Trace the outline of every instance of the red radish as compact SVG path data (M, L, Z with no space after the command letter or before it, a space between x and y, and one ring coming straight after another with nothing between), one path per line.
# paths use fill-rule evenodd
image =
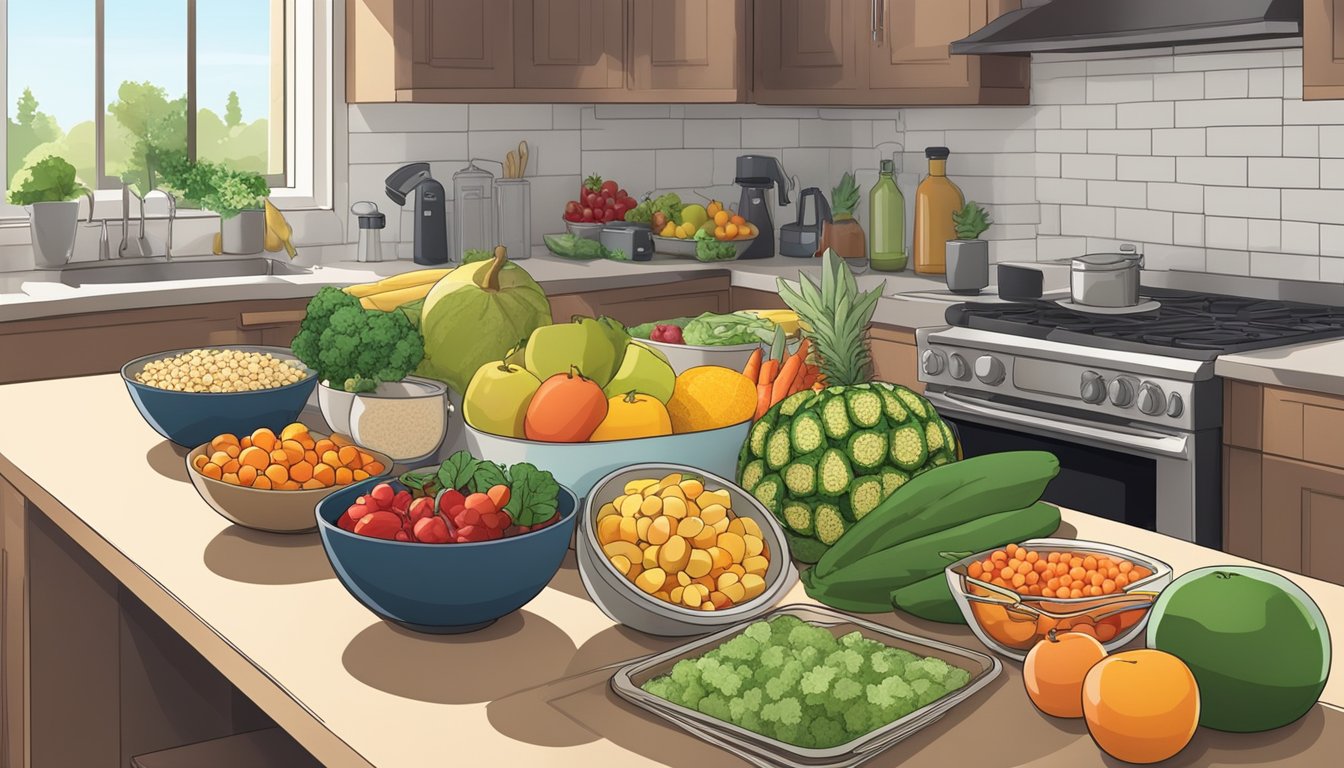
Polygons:
M401 542L408 542L412 541L411 536L408 532L404 530L399 530L395 536L395 540Z
M397 533L402 530L400 517L389 511L380 510L367 515L357 523L354 530L356 534L383 539L394 539Z
M440 512L448 513L451 509L464 503L465 499L462 493L454 489L449 489L442 492L438 498L438 507Z
M407 511L413 497L410 491L404 490L395 494L391 504L393 509L399 511Z
M396 493L390 484L384 483L380 483L373 488L366 498L375 503L379 509L387 509L392 506Z
M408 510L408 517L413 522L434 515L434 501L426 496L412 500Z
M496 504L490 496L485 493L474 493L466 497L464 504L468 510L473 510L480 514L494 512L497 508Z
M450 539L449 530L446 522L443 518L435 516L418 520L414 529L414 536L417 541L424 543L448 543Z

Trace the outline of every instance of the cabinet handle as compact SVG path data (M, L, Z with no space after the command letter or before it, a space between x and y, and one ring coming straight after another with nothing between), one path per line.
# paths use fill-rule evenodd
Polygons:
M240 323L242 327L249 327L261 325L274 325L299 322L304 319L306 312L302 310L282 310L280 311L258 312L245 312L241 314Z
M881 44L884 34L884 0L872 0L871 17L871 37L873 42Z

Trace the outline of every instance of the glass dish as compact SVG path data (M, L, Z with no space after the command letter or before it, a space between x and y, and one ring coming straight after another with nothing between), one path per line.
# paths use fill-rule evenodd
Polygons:
M1150 571L1149 575L1124 587L1123 591L1109 595L1074 598L1051 598L1024 595L970 577L966 571L971 564L988 558L997 548L966 557L948 566L945 571L951 592L973 632L990 650L1019 661L1024 660L1028 651L1051 630L1071 631L1080 626L1087 626L1109 652L1126 644L1143 630L1155 598L1173 579L1171 567L1162 561L1115 545L1070 539L1040 538L1019 543L1020 547L1043 552L1050 551L1104 555L1114 560L1127 560Z

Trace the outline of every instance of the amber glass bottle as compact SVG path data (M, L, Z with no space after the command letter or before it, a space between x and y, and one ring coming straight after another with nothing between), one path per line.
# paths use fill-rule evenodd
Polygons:
M917 186L914 218L913 247L915 272L919 274L935 274L940 275L945 273L945 243L956 238L952 213L961 209L964 205L963 193L946 175L946 163L951 151L945 147L927 147L925 152L929 165L929 175Z

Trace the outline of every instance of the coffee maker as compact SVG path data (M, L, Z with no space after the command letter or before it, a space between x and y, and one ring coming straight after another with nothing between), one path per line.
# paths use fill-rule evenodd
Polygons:
M743 188L737 212L756 227L758 234L749 246L739 255L739 259L770 258L775 255L775 234L766 193L771 187L776 188L779 206L790 205L789 192L790 182L779 160L773 156L753 155L737 156L735 183Z
M449 254L446 212L445 190L442 184L432 178L430 165L426 161L404 165L385 179L385 191L389 198L399 205L404 205L411 194L415 195L415 215L413 257L414 263L422 265L434 265L447 263Z

